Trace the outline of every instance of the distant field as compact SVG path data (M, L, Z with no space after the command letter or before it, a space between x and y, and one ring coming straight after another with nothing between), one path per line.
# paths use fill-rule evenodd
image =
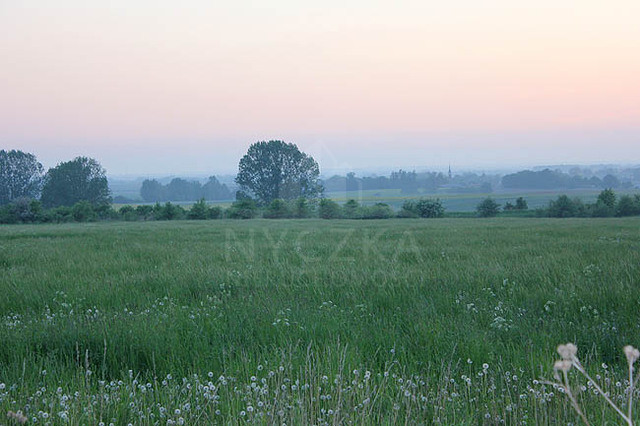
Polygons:
M573 340L594 370L606 363L607 390L618 396L625 390L615 386L616 377L624 377L623 345L640 343L640 219L501 219L468 219L355 221L278 220L72 224L0 227L0 414L21 410L42 423L120 424L275 423L392 423L495 424L499 422L537 424L577 422L560 393L533 381L542 377L551 378L556 345ZM595 425L613 419L591 392L579 395Z
M405 201L422 197L431 198L440 198L447 212L452 213L460 212L465 213L474 212L478 204L487 197L491 197L503 206L507 202L514 204L516 199L521 196L526 199L530 210L547 207L550 201L556 199L559 195L564 194L582 199L586 203L595 202L600 190L572 190L563 191L559 190L528 192L490 193L484 194L458 194L436 193L414 194L402 194L400 190L369 190L367 191L333 192L327 192L325 196L341 204L351 199L355 199L362 204L369 205L382 202L391 205L395 210L399 210ZM231 205L231 201L220 201L218 202L209 202L210 205L215 205L227 208ZM637 194L637 191L618 191L617 195L630 194ZM180 202L175 204L190 206L194 202ZM115 205L117 209L121 205Z

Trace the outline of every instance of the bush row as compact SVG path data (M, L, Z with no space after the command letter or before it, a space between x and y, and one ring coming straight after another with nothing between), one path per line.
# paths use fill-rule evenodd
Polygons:
M620 217L640 215L640 193L633 196L627 195L617 196L610 188L600 193L595 203L584 203L580 198L571 198L566 195L560 195L557 199L550 202L547 208L538 210L538 216L562 218L567 217Z
M436 218L444 216L444 208L439 200L422 199L415 201L406 201L399 212L395 212L388 204L381 203L365 206L352 199L341 205L329 199L313 201L302 198L290 201L278 199L261 208L251 199L238 200L226 209L218 206L210 206L202 199L187 209L170 202L162 204L133 206L125 205L116 210L109 205L94 205L87 201L78 202L71 207L61 207L44 209L38 200L20 199L0 208L0 223L6 224L27 223L47 223L88 222L102 220L146 221L153 220L203 220L227 218L232 219L250 219L260 217L271 219L300 218L347 219L386 219L395 217L408 218Z
M350 200L342 205L328 199L313 201L301 198L291 201L276 199L266 206L260 207L251 199L238 200L226 209L219 206L210 206L202 199L187 209L169 202L163 204L130 206L126 205L116 210L109 204L94 205L87 201L81 201L70 207L61 207L44 209L39 201L24 198L0 207L0 224L86 222L104 220L143 221L158 220L172 220L249 219L260 217L269 219L304 218L345 219L433 218L440 218L445 216L445 209L439 199L422 199L405 201L400 210L396 212L388 204L378 203L368 206L362 205L355 200ZM618 217L640 215L640 195L631 196L625 195L618 198L611 189L601 192L596 202L591 204L584 203L578 198L570 198L564 194L549 203L548 207L526 214L526 202L521 208L504 209L506 215L530 216L545 217ZM489 198L479 204L475 214L481 217L497 216L500 212L500 205ZM467 217L473 214L452 215L450 217Z

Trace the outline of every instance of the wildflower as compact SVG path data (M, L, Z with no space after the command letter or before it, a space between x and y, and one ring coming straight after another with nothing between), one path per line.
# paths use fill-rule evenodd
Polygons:
M557 349L557 351L564 361L565 360L570 360L577 355L577 347L572 343L568 343L565 345L559 345Z
M640 351L632 346L628 345L623 348L624 352L629 364L632 365L639 357L640 359Z
M28 419L21 411L14 412L10 411L7 413L7 417L16 421L17 423L22 424L26 423Z
M483 369L486 370L490 367L489 366L487 363L484 363L482 366Z
M555 370L559 370L565 372L569 371L574 363L570 360L564 359L563 360L559 360L555 362L554 367Z

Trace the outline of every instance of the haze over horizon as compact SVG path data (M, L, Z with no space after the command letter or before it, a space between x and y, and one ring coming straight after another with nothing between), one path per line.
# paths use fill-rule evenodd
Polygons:
M327 1L320 4L290 0L221 2L204 0L112 2L26 0L0 3L0 148L33 152L47 168L81 154L98 159L111 175L144 175L200 173L234 174L239 160L253 141L279 139L295 143L328 170L446 167L450 163L459 168L501 168L549 164L640 163L640 24L640 2L633 0L596 1L582 0L513 2L505 0L438 2Z

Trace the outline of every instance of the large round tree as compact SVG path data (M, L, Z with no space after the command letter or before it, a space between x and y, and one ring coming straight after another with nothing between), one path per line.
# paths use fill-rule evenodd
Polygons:
M107 204L111 202L106 172L96 160L85 157L78 157L71 161L61 163L47 172L42 192L41 201L45 207L70 206L80 201L88 201L97 206Z
M319 181L319 167L317 162L310 156L300 151L296 145L278 140L272 140L267 142L263 141L252 144L249 148L247 153L240 161L236 182L240 187L241 193L256 199L262 204L267 204L276 199L314 198L320 195L323 189Z
M34 155L16 150L6 151L0 149L0 205L6 204L19 198L37 198L40 191L43 173L43 168Z

